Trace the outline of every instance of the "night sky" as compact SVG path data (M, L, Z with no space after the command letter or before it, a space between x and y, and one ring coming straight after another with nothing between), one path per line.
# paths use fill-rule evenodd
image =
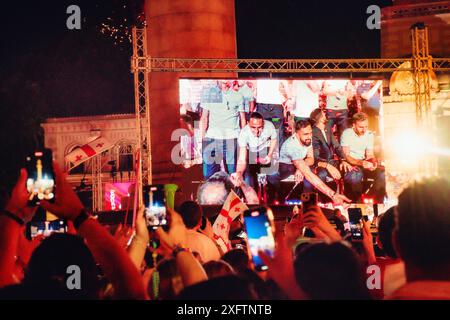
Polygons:
M112 26L132 25L141 11L143 0L83 0L33 1L4 1L0 6L1 39L0 54L0 134L3 147L2 162L0 177L7 184L20 158L43 143L43 137L39 124L49 117L70 116L116 113L132 113L134 109L133 82L130 67L131 45L128 41L118 42L110 33L100 33L102 23ZM392 3L388 0L301 1L297 0L236 0L237 41L239 58L349 58L380 57L380 31L366 29L366 8L373 3L382 7ZM81 7L82 29L71 31L66 28L66 8L73 3ZM122 27L119 33L114 35L124 36L126 28Z

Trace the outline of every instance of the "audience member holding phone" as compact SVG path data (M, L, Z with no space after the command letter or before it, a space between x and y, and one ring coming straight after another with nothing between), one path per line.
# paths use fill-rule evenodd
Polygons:
M53 213L61 219L66 219L73 222L79 236L85 240L88 248L96 262L101 266L103 272L112 283L116 297L131 299L144 299L146 294L141 282L139 273L124 249L120 247L113 237L91 216L87 213L78 197L67 182L65 176L55 162L53 166L55 174L57 188L53 203L44 200L39 203L43 208ZM4 212L0 217L0 287L10 284L14 284L13 274L17 247L17 243L24 221L28 221L32 218L35 208L28 205L29 194L26 189L27 171L23 169ZM52 292L41 293L36 283L46 286L46 279L41 273L37 273L36 278L32 277L33 272L29 272L30 277L24 279L20 287L13 289L18 298L36 297L47 294L56 298L60 290L46 288ZM35 255L42 254L45 249L53 251L51 244L56 238L67 239L65 249L58 252L56 258L62 261L72 254L69 246L80 246L73 236L69 235L57 234L48 238L36 249L31 258L30 263L32 263ZM40 265L35 265L36 270L59 272L62 274L46 274L52 278L62 276L63 282L67 276L66 269L52 269L41 265L50 261L40 260L37 255L34 261L39 261ZM92 297L93 293L87 292L85 298ZM74 256L75 260L84 258L82 256ZM70 296L67 286L64 293ZM45 247L43 243L50 243ZM80 260L80 265L85 264ZM42 246L42 250L37 250Z

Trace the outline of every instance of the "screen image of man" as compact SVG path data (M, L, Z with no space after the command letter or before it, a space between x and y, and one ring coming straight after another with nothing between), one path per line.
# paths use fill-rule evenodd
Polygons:
M342 148L333 133L329 125L325 112L318 108L317 107L310 115L311 122L314 123L312 140L314 159L314 167L316 175L325 183L328 185L334 184L335 188L342 177L341 172L346 172L352 170L352 166L344 160L345 156Z
M363 112L367 114L369 118L369 130L379 132L379 120L381 105L381 97L380 88L382 88L382 80L375 81L367 80L363 80L361 81L357 81L356 92L356 97L361 107L360 112Z
M284 109L283 104L288 98L288 85L286 80L264 79L258 79L256 82L257 86L256 91L256 111L260 113L264 118L264 119L272 122L278 131L279 137L278 135L279 147L284 142L284 132L283 128L284 118Z
M339 137L347 127L348 117L348 98L353 95L352 86L348 80L327 80L324 85L323 92L326 96L326 115L330 122L330 127L333 128L336 124L338 132Z
M319 108L319 94L322 87L323 81L319 80L296 80L293 84L293 93L294 105L293 112L295 121L309 119L311 112L317 108Z
M296 182L303 182L303 192L313 192L315 188L328 197L336 204L342 204L346 201L351 201L343 195L337 193L330 188L316 175L311 171L310 166L314 166L314 159L312 143L312 128L311 123L307 120L301 120L296 122L295 129L295 133L284 142L280 150L279 173L268 176L269 183L279 188L279 182L294 174Z
M352 119L352 127L345 130L342 135L341 142L346 161L354 167L354 169L345 173L344 178L345 194L354 201L360 201L363 193L363 178L369 178L375 179L372 188L374 192L376 202L382 203L385 195L385 179L384 170L380 168L374 154L374 134L368 130L368 116L364 113L360 112L355 114Z
M243 97L244 101L244 111L246 112L246 116L250 114L255 111L255 99L254 86L255 86L253 82L249 80L245 81L240 81L238 82L239 86L239 93L241 93Z
M214 85L203 90L201 106L203 111L200 122L200 134L202 139L203 175L206 180L215 173L221 170L221 162L224 161L225 170L230 174L236 171L236 150L237 140L240 130L240 125L245 126L245 116L243 104L243 98L240 93L230 88L230 85L225 81L220 80Z
M262 115L257 112L253 112L250 116L248 124L242 129L238 139L238 159L236 173L232 174L234 180L239 183L244 177L244 171L245 173L245 180L248 185L255 187L256 185L256 175L260 172L261 166L270 166L272 162L274 152L277 146L278 134L273 124L269 121L264 119Z

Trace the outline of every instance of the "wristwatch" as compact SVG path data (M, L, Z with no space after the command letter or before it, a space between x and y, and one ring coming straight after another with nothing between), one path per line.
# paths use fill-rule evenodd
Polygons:
M83 208L84 209L81 209L79 214L78 215L73 221L74 227L78 230L83 223L92 216Z

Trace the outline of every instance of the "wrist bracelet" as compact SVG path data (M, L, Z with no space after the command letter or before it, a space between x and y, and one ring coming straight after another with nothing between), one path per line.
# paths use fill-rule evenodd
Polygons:
M181 252L189 252L191 251L187 248L185 248L180 245L176 245L173 250L172 253L172 254L175 259L177 255Z
M83 208L78 215L73 221L74 226L77 231L85 221L91 217L91 215Z
M6 210L3 211L2 210L0 214L1 214L17 222L18 224L23 225L25 224L24 220L19 217L11 212Z

